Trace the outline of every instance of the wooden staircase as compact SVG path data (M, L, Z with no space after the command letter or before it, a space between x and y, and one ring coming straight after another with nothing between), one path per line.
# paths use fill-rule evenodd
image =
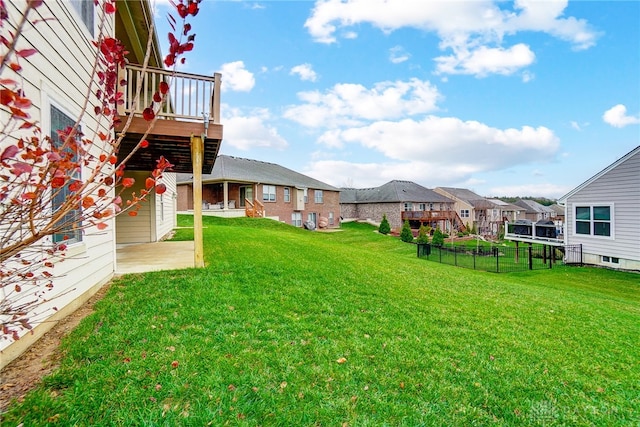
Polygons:
M252 202L248 199L245 199L245 213L246 217L264 217L264 205L260 201L256 199Z

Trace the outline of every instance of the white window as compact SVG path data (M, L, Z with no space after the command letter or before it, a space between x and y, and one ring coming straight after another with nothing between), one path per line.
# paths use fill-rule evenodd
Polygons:
M470 214L469 210L467 209L461 209L460 212L460 217L463 218L469 218Z
M575 234L607 237L611 237L613 234L613 228L612 213L613 209L611 205L575 205Z
M306 188L303 189L304 195L304 202L305 204L308 203L308 189Z
M87 0L71 0L71 3L78 14L81 17L82 21L86 26L90 34L94 37L94 2Z
M419 205L419 211L424 211L428 210L426 208L426 203L422 203L420 204Z
M293 212L291 217L292 219L292 225L296 226L297 227L301 227L302 225L302 216L301 212Z
M289 187L285 187L284 190L284 201L285 203L289 203L290 201L290 189Z
M315 199L314 199L316 204L324 203L323 202L323 191L321 190L315 190L314 193Z
M334 214L333 212L329 212L328 217L329 226L330 225L334 225Z
M263 201L276 201L276 187L272 185L263 185Z
M64 242L68 244L82 242L81 219L82 214L80 206L77 209L69 210L58 224L63 225L63 232L52 235L54 244ZM57 132L73 127L75 121L59 109L52 105L50 106L50 120L51 126L50 135L52 143L59 148L62 148L65 141L62 140ZM78 171L69 181L65 186L53 190L52 205L52 209L54 213L62 206L69 197L73 197L73 192L68 188L72 182L81 180L80 171ZM71 161L75 162L79 161L78 154L79 150L70 147L63 150L65 152L72 153ZM75 143L79 143L80 135L80 131L78 128L78 134Z
M409 202L408 203L404 203L404 211L413 211L413 204Z

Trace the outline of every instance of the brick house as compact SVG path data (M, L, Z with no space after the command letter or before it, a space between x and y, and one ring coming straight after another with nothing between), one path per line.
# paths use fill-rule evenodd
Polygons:
M438 227L444 231L460 230L464 229L464 224L454 209L454 201L416 183L409 181L393 180L379 187L362 189L348 188L343 188L340 193L341 215L344 220L366 220L379 224L385 214L392 229L398 231L402 226L404 220L409 220L412 228L418 228L422 224Z
M203 174L203 214L227 217L247 216L252 217L266 217L300 227L307 222L312 222L319 227L340 227L340 189L276 164L255 160L224 155L219 155L216 160L211 174ZM177 174L177 211L193 210L192 185L192 174Z

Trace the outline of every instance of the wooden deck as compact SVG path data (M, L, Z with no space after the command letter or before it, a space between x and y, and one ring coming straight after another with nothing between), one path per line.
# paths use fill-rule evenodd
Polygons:
M446 210L448 211L440 211L430 210L428 211L403 211L401 217L402 221L406 220L429 224L449 221L455 230L460 231L465 231L466 227L464 223L457 213L456 211Z
M223 135L223 127L220 121L220 91L221 75L208 76L183 73L173 73L168 70L149 67L146 71L136 65L126 65L124 78L127 82L124 99L124 104L119 107L121 122L116 125L116 132L121 133L130 117L132 121L120 146L120 156L124 157L130 153L147 132L145 139L149 142L148 148L138 150L127 163L127 170L152 170L155 166L155 162L161 155L175 165L173 172L192 172L191 151L191 135L204 136L204 148L203 173L210 173L218 153ZM143 110L154 104L152 97L157 90L159 83L163 81L169 83L170 89L167 100L157 112L158 118L151 130L148 122L142 116ZM143 86L140 95L136 100L135 91L139 82Z

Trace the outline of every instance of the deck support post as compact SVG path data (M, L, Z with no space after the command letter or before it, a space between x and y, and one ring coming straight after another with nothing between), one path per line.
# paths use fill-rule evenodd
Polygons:
M198 136L191 134L191 151L193 174L193 193L194 215L194 267L199 268L204 267L203 232L202 207L202 173L204 153L204 138L200 134Z

